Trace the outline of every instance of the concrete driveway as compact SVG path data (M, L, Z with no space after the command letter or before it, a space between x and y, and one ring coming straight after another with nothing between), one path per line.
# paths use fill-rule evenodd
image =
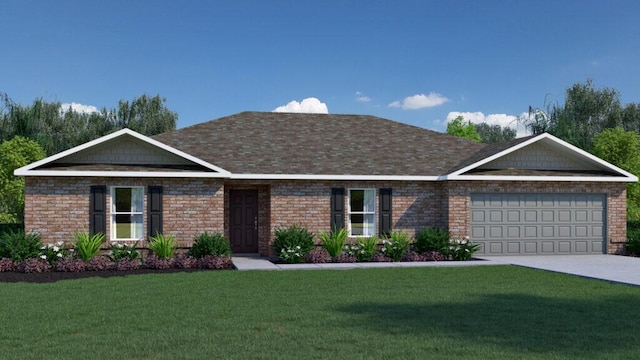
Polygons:
M570 255L566 256L558 255L553 256L494 256L480 257L496 263L503 263L532 268L576 275L589 278L600 279L613 282L629 284L640 286L640 258L629 257L614 255Z

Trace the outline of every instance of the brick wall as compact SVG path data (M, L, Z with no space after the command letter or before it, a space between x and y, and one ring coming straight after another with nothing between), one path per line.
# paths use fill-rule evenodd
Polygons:
M107 239L110 239L110 186L145 186L144 209L145 213L143 229L146 237L147 224L146 213L147 205L146 186L163 186L163 234L173 234L182 246L190 246L194 236L204 231L224 231L224 186L220 180L208 179L189 179L99 178L27 177L25 193L25 230L40 233L44 242L71 241L74 233L89 230L89 207L90 185L107 185Z
M517 192L526 193L530 192L549 193L598 193L607 195L607 245L608 253L616 253L622 250L626 241L626 183L614 183L592 182L577 183L573 182L523 182L501 181L453 181L445 184L444 196L446 204L449 210L448 217L448 223L449 229L454 237L460 237L469 236L470 212L470 193L494 193Z
M412 235L419 229L429 226L448 226L453 235L460 237L468 235L470 219L469 195L473 192L535 192L558 193L564 192L603 193L607 194L607 234L608 252L613 253L622 248L626 239L626 188L624 183L512 182L457 181L450 182L316 181L228 181L223 184L219 179L150 179L29 177L26 181L25 210L25 230L39 232L45 242L70 241L75 232L89 230L89 194L91 185L124 186L144 186L157 185L163 186L163 220L164 234L174 234L182 246L190 246L194 236L204 231L221 231L228 237L229 219L228 195L229 189L257 189L259 200L259 252L263 255L271 255L271 245L275 228L295 224L305 227L315 234L330 230L330 208L331 188L374 188L377 196L380 188L392 188L392 227L396 230L403 230ZM144 229L146 238L146 193L145 189L145 216ZM107 217L107 232L111 231L108 212ZM345 195L345 210L348 209L348 199ZM110 204L110 195L108 190L106 204ZM376 208L380 205L376 197Z
M287 227L293 224L305 227L316 235L322 231L330 232L330 214L331 188L348 188L376 189L376 210L379 205L379 188L392 188L392 226L394 230L403 230L413 236L417 230L429 226L445 226L446 215L442 206L442 184L437 182L388 182L366 181L351 182L347 181L273 181L270 186L271 200L271 237L269 241L273 240L273 229L280 227ZM348 198L345 192L345 212L348 208ZM378 220L376 216L376 233L378 233Z

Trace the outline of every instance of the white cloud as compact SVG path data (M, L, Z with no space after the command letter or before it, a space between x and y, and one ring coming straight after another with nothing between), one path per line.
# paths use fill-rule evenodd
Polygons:
M401 108L405 110L414 110L438 106L443 104L450 100L445 97L437 93L432 92L427 95L423 94L418 94L404 98L402 101L394 101L388 105L388 107L397 108Z
M98 108L92 105L86 105L78 103L73 102L71 103L62 103L61 106L61 112L65 112L69 110L69 108L78 113L86 113L88 114L93 113L97 113L99 112Z
M529 130L526 127L524 122L528 117L528 113L524 112L519 116L503 114L490 114L486 115L481 112L451 112L447 115L446 124L461 115L465 120L475 124L484 123L491 125L499 125L503 127L507 126L517 131L517 137L523 137L531 134Z
M356 91L356 101L364 103L372 101L371 100L371 98L358 91Z
M304 113L317 113L328 114L328 108L326 104L321 102L320 100L314 97L313 97L303 99L300 103L294 100L285 105L277 107L273 112L281 112Z

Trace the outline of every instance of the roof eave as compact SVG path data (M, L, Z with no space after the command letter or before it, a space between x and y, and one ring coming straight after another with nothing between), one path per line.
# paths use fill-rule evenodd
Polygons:
M136 178L219 178L224 179L229 178L229 174L224 174L213 172L154 172L132 171L73 171L51 170L23 170L22 168L17 170L13 173L17 176L60 177L113 177Z
M625 182L629 183L638 181L638 177L633 175L627 176L615 176L617 177L605 176L527 176L505 175L446 175L441 177L441 180L450 181L458 181L462 180L475 181L543 181L548 182L552 181L561 182Z

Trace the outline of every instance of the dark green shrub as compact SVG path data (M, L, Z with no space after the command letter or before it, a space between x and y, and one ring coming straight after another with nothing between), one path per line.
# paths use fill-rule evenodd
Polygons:
M193 245L188 254L196 258L201 258L207 255L222 256L220 255L229 256L231 253L231 249L229 240L225 236L218 232L210 233L205 232L195 237Z
M626 250L635 256L640 256L640 221L627 221L627 238L628 242L625 246Z
M382 240L382 246L381 250L385 255L389 257L395 262L401 261L411 243L411 237L402 231L391 231L389 234L391 238Z
M29 258L36 258L40 255L43 244L40 235L36 233L25 234L21 229L17 231L10 231L0 234L0 258L9 258L16 262L20 262Z
M435 227L421 229L415 236L415 250L419 253L424 253L432 251L439 252L446 255L449 253L450 241L450 233L447 229Z
M272 246L275 253L280 256L281 260L290 263L301 262L304 258L314 247L313 239L314 235L305 228L293 225L288 228L276 228L274 241Z

